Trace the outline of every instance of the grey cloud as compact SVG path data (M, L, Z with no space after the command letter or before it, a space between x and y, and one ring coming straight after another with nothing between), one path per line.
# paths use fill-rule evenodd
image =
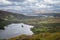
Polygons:
M4 10L8 10L11 11L12 10L14 12L15 11L23 13L34 13L36 8L36 10L47 10L54 11L58 11L56 12L60 11L60 3L52 4L46 3L42 0L37 0L39 1L36 3L40 4L45 4L42 6L46 5L47 7L45 8L39 8L38 6L36 7L35 3L36 5L35 1L34 3L28 3L27 1L23 0L7 0L13 3L8 5L3 4L3 6L1 3L0 8L8 8ZM10 6L14 6L16 9L16 5L17 6L21 7L21 9L17 10L14 9ZM17 5L14 3L15 2L19 5ZM10 8L12 9L8 9L9 8ZM49 7L47 6L51 6ZM24 2L25 2L25 3L24 4ZM8 6L10 7L7 7ZM60 1L60 0L59 0L59 1Z
M17 2L22 2L26 0L8 0L6 1Z

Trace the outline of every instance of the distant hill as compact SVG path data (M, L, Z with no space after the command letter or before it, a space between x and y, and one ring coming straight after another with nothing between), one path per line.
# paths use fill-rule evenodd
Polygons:
M41 14L38 14L38 16L44 15L47 16L59 17L60 17L60 13L45 13Z
M10 19L15 19L13 18L18 19L31 19L40 18L40 16L28 16L21 14L14 13L5 11L0 10L0 17Z
M1 11L0 9L0 17L6 18L4 17L9 17L13 16L18 18L18 17L22 18L20 17L25 17L25 15L14 13L5 11Z
M17 20L21 19L21 18L26 16L24 15L15 13L9 12L4 11L0 10L0 29L4 29L4 26L8 26L7 25L12 23ZM10 21L9 22L9 20L10 20Z
M29 19L39 19L39 18L47 16L47 17L50 16L56 17L60 17L60 13L49 13L37 14L39 16L29 16L21 14L10 12L0 10L0 18L2 18L12 20L16 20Z
M4 29L4 25L5 26L12 23L19 23L21 21L19 20L30 19L38 18L38 16L28 16L21 14L14 13L5 11L0 10L0 29Z
M41 19L42 20L42 17L45 17L44 15L46 15L46 16L54 16L54 17L60 17L60 13L50 13L49 15L47 12L46 14L39 14L38 16L27 16L27 15L23 15L23 14L17 14L17 13L7 12L7 11L2 11L2 10L0 10L0 25L1 26L0 29L2 29L3 28L3 30L5 25L11 24L10 23L18 23L19 22L19 23L21 22L24 23L24 22L27 22L28 25L31 22L31 24L34 24L35 23L35 21L37 22L39 20ZM31 19L36 19L36 20L31 20ZM30 20L27 20L27 19L30 19ZM58 21L59 21L59 18ZM34 21L34 23L33 22ZM26 20L25 19L26 19ZM21 20L22 20L22 21ZM28 22L27 22L28 21Z

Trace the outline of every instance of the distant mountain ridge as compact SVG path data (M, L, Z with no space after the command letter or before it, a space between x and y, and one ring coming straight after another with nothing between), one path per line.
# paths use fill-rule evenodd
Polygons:
M21 14L10 12L0 10L0 17L5 18L10 18L14 19L12 18L19 19L32 19L44 17L47 16L47 17L50 16L56 17L60 17L60 13L49 13L37 14L39 16L29 16ZM45 15L46 16L44 16L44 15Z
M56 17L60 17L60 13L44 13L42 14L38 14L41 15L51 16Z
M8 18L13 17L19 19L31 19L36 18L40 18L40 16L29 16L21 14L9 12L0 10L0 17L5 18L6 17L10 17Z
M26 16L24 15L15 13L15 14L11 12L4 11L0 10L0 17L3 17L11 15L16 16Z
M60 17L60 13L50 13L50 14L49 13L44 13L44 14L37 14L38 16L27 16L27 15L23 15L23 14L12 13L12 12L2 11L2 10L0 10L0 29L2 29L3 28L3 30L5 25L7 25L12 23L25 23L25 22L29 21L28 24L30 23L30 21L32 21L32 22L36 20L37 23L37 20L39 20L42 19L43 16L43 18L46 16L48 17L48 16L53 16L53 19L54 17ZM35 20L31 20L31 19L35 19ZM27 20L27 19L30 19L30 20ZM33 23L34 24L35 22ZM44 16L44 15L46 15ZM26 20L25 19L26 19Z

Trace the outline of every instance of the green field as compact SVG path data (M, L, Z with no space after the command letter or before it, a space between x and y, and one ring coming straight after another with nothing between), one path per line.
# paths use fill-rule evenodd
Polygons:
M57 33L43 33L31 35L32 36L23 35L12 38L8 39L11 40L60 40L60 32L55 32Z
M60 40L60 18L45 18L43 19L36 19L24 20L23 23L24 23L35 26L36 27L30 29L35 33L32 35L22 35L12 38L8 39L11 40Z

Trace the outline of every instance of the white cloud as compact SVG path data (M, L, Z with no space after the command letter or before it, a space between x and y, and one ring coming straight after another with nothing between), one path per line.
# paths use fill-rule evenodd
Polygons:
M13 6L8 6L1 8L0 9L8 10L8 9L12 10L16 10L24 12L24 11L28 12L26 11L32 11L33 10L38 12L39 10L40 12L41 13L49 11L48 12L50 11L51 13L52 11L55 12L53 10L55 9L53 7L56 7L54 5L60 5L60 0L40 0L42 1L34 0L28 0L21 2L15 2L17 1L13 2L5 0L0 0L0 5L7 5L11 4ZM52 6L50 5L48 4L52 4ZM56 9L58 7L55 8ZM16 6L17 5L19 6Z
M45 3L51 4L55 4L60 3L60 0L44 0Z
M5 9L16 10L21 10L23 8L19 6L8 6L1 9Z
M35 14L46 13L60 13L60 12L52 10L48 10L40 9L42 10L37 10L36 9Z
M52 0L44 0L44 2L50 3L54 3L53 2Z
M38 2L38 0L26 0L31 3L36 2Z
M36 4L37 7L42 8L46 8L47 6L48 5L40 4Z
M0 5L9 4L10 4L12 3L6 0L0 0Z

